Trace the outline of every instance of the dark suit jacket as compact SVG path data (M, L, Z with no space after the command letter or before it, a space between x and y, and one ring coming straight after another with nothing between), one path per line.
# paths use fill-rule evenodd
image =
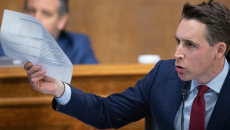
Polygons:
M58 43L60 47L70 60L72 63L73 64L97 64L98 62L96 58L92 49L91 48L90 41L88 37L89 36L83 35L85 34L74 33L62 31L59 36L57 40L57 44ZM0 56L5 56L4 52L3 51L1 44L0 46Z
M90 41L87 35L82 34L78 33L74 33L62 31L59 36L57 40L57 42L61 48L73 64L97 64L98 62L91 47Z
M95 95L83 93L82 91L75 88L71 87L72 92L70 101L63 107L57 110L74 117L90 125L94 126L98 128L118 128L123 126L131 122L139 120L145 117L150 114L153 116L158 126L158 130L174 130L174 120L179 106L181 102L181 90L185 88L188 82L180 80L175 69L175 60L159 61L154 68L146 77L139 81L137 83L135 87L130 87L125 91L121 93L113 94L106 98L99 97ZM227 77L221 91L214 109L208 125L208 130L230 130L230 74L228 73ZM57 103L54 99L53 102L53 108L56 109Z
M230 61L230 53L229 51L227 55L226 56L227 61L228 60L229 63Z

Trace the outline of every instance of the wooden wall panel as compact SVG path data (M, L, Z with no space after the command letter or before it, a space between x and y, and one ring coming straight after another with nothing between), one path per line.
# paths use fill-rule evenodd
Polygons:
M204 0L70 0L69 7L70 5L70 18L66 30L88 34L90 37L92 42L92 46L95 51L95 53L98 58L100 63L137 63L138 56L142 54L158 54L163 59L169 59L174 58L175 47L176 45L175 38L175 33L181 17L181 12L183 4L187 2L194 4L200 3ZM23 7L23 0L0 0L0 20L1 20L3 9L9 9L17 11L21 11ZM225 4L230 7L230 0L216 0Z
M176 46L175 37L175 33L178 25L181 18L182 5L188 1L193 4L200 3L202 0L96 0L72 0L70 5L71 9L71 14L74 12L75 17L71 17L68 25L66 29L73 31L78 30L78 31L86 33L90 35L96 54L99 59L100 63L136 63L139 55L144 54L158 54L163 59L167 59L174 58L175 46ZM230 0L218 0L224 3L230 8Z

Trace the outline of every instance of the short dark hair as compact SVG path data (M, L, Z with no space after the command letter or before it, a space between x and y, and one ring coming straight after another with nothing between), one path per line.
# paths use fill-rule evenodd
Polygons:
M59 16L61 16L67 13L69 13L68 2L68 0L58 0L59 2L59 6L58 10ZM27 9L28 0L25 0L24 5L24 10L28 10Z
M68 0L59 0L59 16L62 16L64 14L69 13L68 2Z
M226 50L225 55L227 55L229 49L230 41L230 12L228 8L223 4L219 2L215 2L212 0L210 0L208 3L204 2L202 4L194 5L189 4L191 3L186 3L184 6L182 14L182 18L185 19L194 19L199 21L205 24L206 25L206 29L205 36L210 46L214 46L215 45L219 42L223 42L225 43L227 47Z

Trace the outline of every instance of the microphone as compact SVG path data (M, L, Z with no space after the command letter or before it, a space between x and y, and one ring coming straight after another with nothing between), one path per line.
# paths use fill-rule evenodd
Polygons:
M184 130L184 109L185 99L187 95L187 90L186 89L182 89L181 91L182 101L183 105L182 103L182 111L181 124L181 130Z

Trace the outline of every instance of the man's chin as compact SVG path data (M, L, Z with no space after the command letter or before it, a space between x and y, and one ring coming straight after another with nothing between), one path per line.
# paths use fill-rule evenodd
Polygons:
M178 73L178 77L183 81L187 81L191 80L186 74L179 72Z

